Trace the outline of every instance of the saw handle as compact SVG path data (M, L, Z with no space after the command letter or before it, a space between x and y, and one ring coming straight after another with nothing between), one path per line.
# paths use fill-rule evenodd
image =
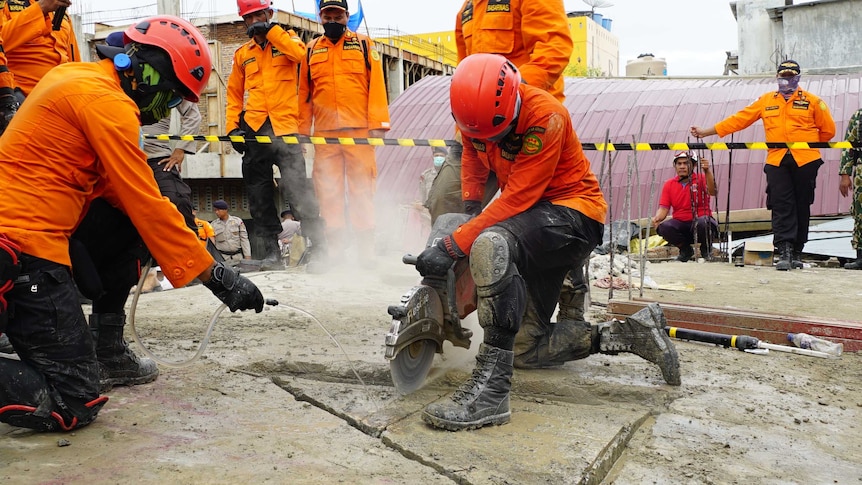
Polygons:
M731 335L701 331L676 327L664 327L665 332L671 337L686 340L709 343L719 345L726 347L733 347L742 350L758 348L760 341L754 337L743 335Z

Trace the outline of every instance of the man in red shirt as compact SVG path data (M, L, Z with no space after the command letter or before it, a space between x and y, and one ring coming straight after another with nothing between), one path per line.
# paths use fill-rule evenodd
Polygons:
M572 320L550 321L556 307L565 276L574 265L583 261L602 239L607 205L564 106L547 91L522 83L518 69L502 55L474 54L461 61L451 81L450 98L453 115L463 136L462 190L465 203L480 203L490 171L496 172L502 194L482 211L418 255L416 269L424 276L444 276L457 259L468 257L478 297L477 314L485 335L472 376L447 400L428 405L421 418L432 426L454 431L510 421L509 396L513 366L530 367L554 366L595 353L632 352L659 365L667 382L679 385L678 357L672 343L659 326L663 319L657 304L624 321L597 325ZM539 324L530 328L529 342L519 348L515 339L528 306L533 309Z
M707 259L710 249L710 242L717 233L717 221L713 218L710 208L710 197L716 195L716 184L707 159L700 159L685 150L675 154L673 161L677 176L667 180L663 186L656 215L652 219L652 225L656 228L656 232L672 245L678 247L680 251L677 260L685 263L695 255L692 245L695 241L695 232L701 248L701 255ZM699 162L702 173L693 173L693 164ZM667 218L669 211L672 217L669 221ZM692 215L697 212L696 220Z

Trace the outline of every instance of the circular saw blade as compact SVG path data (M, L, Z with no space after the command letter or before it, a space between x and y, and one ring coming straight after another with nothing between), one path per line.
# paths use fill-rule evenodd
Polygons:
M420 388L424 382L430 370L436 350L436 343L432 340L425 339L416 341L403 348L390 362L390 371L392 380L397 390L402 394L408 394Z

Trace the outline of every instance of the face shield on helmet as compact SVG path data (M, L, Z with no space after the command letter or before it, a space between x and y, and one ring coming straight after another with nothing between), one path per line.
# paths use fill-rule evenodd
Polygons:
M504 57L496 54L473 54L463 59L456 69L450 87L450 102L453 116L463 135L474 138L496 141L506 134L517 117L520 108L519 86L522 78L516 67Z

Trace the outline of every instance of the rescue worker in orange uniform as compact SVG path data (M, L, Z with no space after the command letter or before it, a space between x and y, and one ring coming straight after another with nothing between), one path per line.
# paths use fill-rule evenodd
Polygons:
M259 136L278 137L298 134L299 107L297 93L297 73L299 64L306 56L305 45L293 30L286 30L272 21L273 11L268 0L237 0L239 14L245 22L250 41L236 49L227 88L227 132L233 136ZM307 272L318 273L326 271L326 245L324 224L312 185L307 179L305 162L300 145L277 142L269 144L247 142L232 142L234 149L243 154L242 172L247 191L249 210L254 221L254 234L263 239L266 253L262 269L283 269L277 237L281 230L279 214L275 204L275 191L273 185L273 165L278 166L280 173L280 189L315 248L306 267ZM244 104L245 93L249 96Z
M545 90L523 83L516 67L502 55L476 54L464 58L454 73L450 89L451 110L464 139L462 183L465 200L478 201L482 197L489 170L497 173L501 195L484 210L420 253L415 267L424 276L444 276L456 261L467 256L478 296L477 315L485 334L472 376L447 400L426 406L421 419L436 427L455 431L508 422L510 382L516 358L527 367L554 366L598 352L609 353L632 352L659 365L667 382L679 385L678 357L672 343L662 330L661 310L654 305L623 321L596 325L568 320L550 323L566 275L573 266L581 262L602 241L607 205L564 106ZM535 340L528 353L520 353L515 341L529 301L535 306L543 331L530 336ZM448 214L441 218L466 217L462 214Z
M564 79L562 75L569 62L573 48L573 42L569 33L565 8L562 0L553 0L542 2L523 0L510 0L499 2L488 0L466 0L458 13L455 23L455 37L459 61L472 54L481 53L490 53L503 55L515 64L526 83L548 91L562 102L564 98ZM441 214L462 211L460 176L462 147L458 145L450 148L449 153L435 180L426 205L431 215L432 225ZM494 194L489 190L495 186L495 180L492 174L481 206L472 210L480 209L488 203Z
M94 341L83 314L71 269L69 239L91 204L98 199L108 201L128 216L174 287L184 285L197 277L232 310L263 309L263 296L253 283L222 264L216 264L167 198L162 197L140 146L140 123L146 119L159 119L183 98L196 102L208 79L211 61L204 37L187 21L171 16L156 16L141 21L126 30L126 50L101 46L100 53L108 57L97 63L66 63L50 71L30 94L0 141L0 178L6 181L0 188L0 291L8 302L6 331L21 361L0 358L0 422L42 431L69 431L91 423L108 398L99 395L99 368ZM122 353L122 327L106 329L116 341L115 350ZM41 207L63 208L47 217ZM105 234L112 236L121 229L113 226ZM116 234L118 240L128 236Z
M20 91L20 95L27 96L43 76L54 67L67 62L80 61L80 54L70 18L66 13L58 31L53 31L52 26L57 8L65 8L71 5L70 0L7 0L0 13L0 25L9 67L14 74L16 86Z
M307 56L303 59L300 76L300 134L310 135L313 123L315 137L382 138L390 128L387 96L381 60L372 40L367 36L347 30L349 15L347 2L343 0L319 0L320 17L325 34L309 43ZM377 171L374 147L367 145L344 146L335 144L316 145L312 179L320 204L321 215L327 221L327 239L331 256L342 256L348 239L356 240L360 264L366 267L373 267L375 218L374 199ZM355 232L348 236L347 219Z
M711 127L691 126L691 135L700 138L716 134L722 137L750 126L759 119L763 121L766 142L826 142L832 139L836 132L835 124L827 106L819 97L798 87L802 69L794 60L787 60L778 65L777 74L778 90L766 93L749 106ZM802 268L801 253L808 239L810 212L810 206L814 200L817 172L823 163L818 149L805 149L769 148L764 171L766 178L767 207L771 212L774 246L778 249L779 259L775 269L786 272L792 268Z

